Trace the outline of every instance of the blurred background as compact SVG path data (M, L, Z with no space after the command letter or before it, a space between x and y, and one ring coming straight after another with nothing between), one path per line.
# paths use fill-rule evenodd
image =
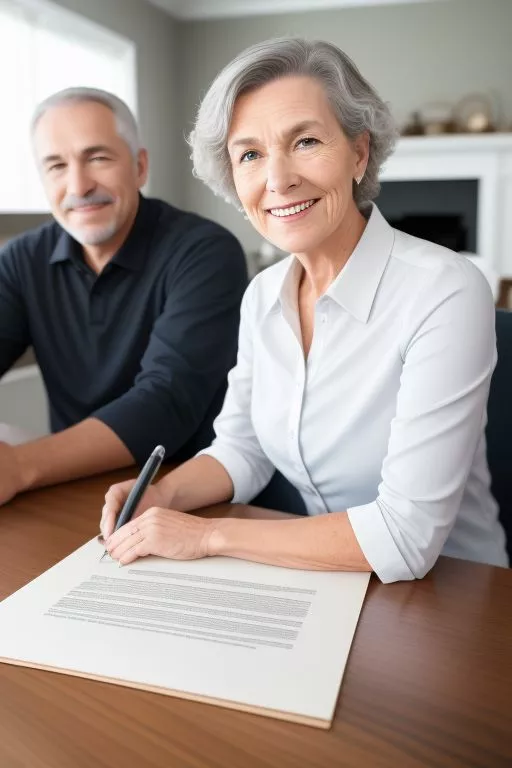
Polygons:
M265 245L242 215L193 178L185 138L192 125L198 103L215 75L233 56L254 42L274 36L295 35L331 41L346 51L384 99L389 102L403 135L382 173L381 210L394 226L469 254L487 275L499 306L510 306L512 297L512 0L53 0L0 0L0 77L2 160L2 182L0 186L0 243L46 219L49 214L31 156L28 127L33 107L47 95L64 87L80 85L105 88L122 97L136 113L150 157L150 178L145 193L214 219L235 232L244 247L252 275L281 255ZM30 355L0 383L0 419L24 425L40 421L44 393Z

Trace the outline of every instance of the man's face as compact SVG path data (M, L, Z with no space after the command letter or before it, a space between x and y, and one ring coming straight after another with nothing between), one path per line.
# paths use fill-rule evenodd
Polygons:
M119 136L113 112L105 105L92 102L72 102L50 108L38 121L34 134L35 152L43 183L54 217L69 234L83 245L105 245L131 224L138 206L138 192L145 182L147 175L147 155L145 150L140 150L136 161L125 140Z

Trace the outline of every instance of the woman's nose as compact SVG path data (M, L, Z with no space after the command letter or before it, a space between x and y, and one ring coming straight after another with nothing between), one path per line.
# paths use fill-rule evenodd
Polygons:
M292 159L281 156L279 157L269 158L267 162L267 176L266 187L267 191L275 192L282 194L286 192L290 189L300 185L300 177L294 169Z

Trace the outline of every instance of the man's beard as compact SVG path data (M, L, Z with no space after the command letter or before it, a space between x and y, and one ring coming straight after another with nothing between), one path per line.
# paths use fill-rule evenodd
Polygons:
M108 241L116 234L117 228L117 222L114 220L108 224L96 227L92 226L90 230L86 227L83 228L70 226L66 223L60 222L64 229L76 240L82 245L100 245ZM60 205L63 211L67 211L95 205L99 205L110 204L114 202L114 198L110 193L99 190L96 190L85 196L68 195Z
M113 221L108 224L98 227L88 229L74 227L61 223L61 225L76 241L82 245L91 245L93 246L100 245L110 240L116 233L118 228L116 221Z

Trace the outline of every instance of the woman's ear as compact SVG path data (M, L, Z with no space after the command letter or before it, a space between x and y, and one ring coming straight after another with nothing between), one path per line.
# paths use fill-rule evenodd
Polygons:
M367 167L369 157L370 139L370 135L368 131L366 131L357 136L353 143L355 154L355 164L353 177L357 184L359 184L363 177Z

